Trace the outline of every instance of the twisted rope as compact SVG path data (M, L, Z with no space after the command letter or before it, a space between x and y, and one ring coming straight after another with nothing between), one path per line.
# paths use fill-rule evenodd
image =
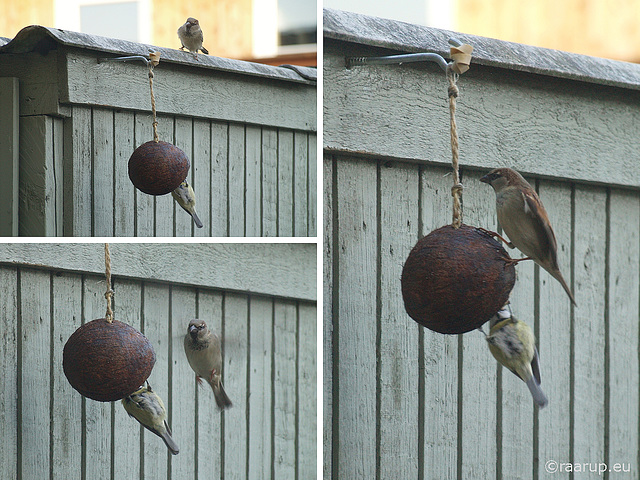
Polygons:
M111 259L110 255L109 244L105 242L105 272L107 287L107 289L105 293L105 297L107 301L107 308L105 316L106 320L110 323L114 322L113 321L112 300L114 293L111 287Z
M450 64L447 69L447 77L449 84L448 91L450 114L450 131L452 155L453 180L454 184L451 190L453 198L453 217L452 224L455 229L459 228L462 223L462 210L461 199L463 186L460 182L459 175L459 145L457 127L455 116L457 98L460 93L456 84L459 74L455 73Z

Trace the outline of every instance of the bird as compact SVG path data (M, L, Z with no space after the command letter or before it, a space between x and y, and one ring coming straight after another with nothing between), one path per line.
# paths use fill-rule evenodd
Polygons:
M510 243L500 237L511 248L517 247L527 257L512 261L516 263L524 260L531 259L548 272L561 284L573 304L577 305L574 296L559 269L557 254L557 242L546 211L538 195L529 183L515 170L508 168L496 168L479 180L492 186L496 194L497 217L500 225L509 238Z
M181 46L180 50L184 50L185 47L197 57L197 52L199 50L208 55L209 53L207 49L203 47L203 34L198 20L190 16L185 23L176 31L181 42Z
M548 403L548 399L540 387L541 381L538 352L535 343L535 337L529 325L513 316L508 312L504 319L503 310L496 315L498 321L491 327L489 335L485 335L489 349L496 360L525 382L530 391L534 401L540 408L544 408Z
M217 406L221 409L230 408L232 404L223 387L221 372L222 364L221 345L221 341L219 336L209 330L205 322L198 319L194 319L190 321L187 329L187 333L184 338L184 347L186 356L190 366L196 374L196 379L200 385L203 377L208 382L213 391Z
M171 437L172 433L166 420L166 411L162 400L156 393L152 391L151 387L147 381L147 386L139 389L121 400L122 404L129 415L134 418L145 428L162 438L171 454L176 455L179 453L179 447Z
M174 190L171 193L173 197L184 210L192 216L193 220L198 228L202 228L203 225L195 210L195 194L193 189L189 183L185 180Z

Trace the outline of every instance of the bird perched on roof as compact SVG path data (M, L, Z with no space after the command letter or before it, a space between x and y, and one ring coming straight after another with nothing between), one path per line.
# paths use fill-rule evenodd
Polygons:
M195 194L193 189L185 179L176 189L171 192L172 196L183 209L192 216L193 220L198 228L202 228L203 224L196 213L195 208Z
M147 381L147 387L143 387L128 396L123 398L121 402L128 414L134 418L147 429L162 438L171 454L175 455L179 453L179 448L172 438L170 429L166 419L166 411L162 400L151 388Z
M491 185L496 193L497 216L500 225L511 241L505 243L512 248L516 247L528 257L516 261L531 259L552 275L562 286L574 305L576 304L573 294L560 272L557 256L557 242L546 211L538 195L528 182L517 172L509 168L499 168L493 170L479 180Z
M198 20L190 16L185 23L178 29L177 33L182 45L180 49L183 50L186 48L197 58L197 52L199 50L208 55L209 53L207 49L203 47L203 34L199 24Z
M535 337L529 325L512 316L509 310L504 316L505 308L498 313L498 322L491 327L489 335L485 335L489 349L496 360L525 382L530 391L535 403L541 408L547 406L548 400L540 386L541 380L538 352L535 343Z
M188 362L196 374L197 380L200 384L203 377L211 387L213 391L217 406L221 409L231 407L232 403L223 388L221 370L222 366L221 343L220 337L209 330L205 322L201 320L195 319L190 321L184 340L184 347Z

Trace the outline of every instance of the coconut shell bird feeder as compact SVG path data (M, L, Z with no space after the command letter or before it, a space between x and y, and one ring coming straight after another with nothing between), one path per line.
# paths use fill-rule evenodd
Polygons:
M111 305L112 294L110 272L110 257L108 244L105 244L105 256L107 283L107 312L105 318L95 319L79 327L66 342L63 352L63 371L72 387L85 397L102 402L117 401L137 390L149 377L156 361L155 351L147 338L140 332L128 324L114 320Z
M448 334L458 334L472 331L487 322L507 301L515 282L515 268L505 249L493 237L491 232L462 223L462 207L461 203L462 187L459 180L458 163L459 150L457 128L455 117L456 100L459 93L456 83L459 75L468 70L473 48L455 39L450 39L452 63L447 63L441 56L433 53L426 53L347 59L347 65L406 63L413 61L435 61L445 71L449 85L448 91L450 112L453 179L453 223L433 231L418 241L410 253L404 265L401 278L402 294L405 308L410 317L421 325L439 333Z
M136 188L149 195L165 195L176 189L186 179L190 166L189 160L184 151L170 143L159 140L157 125L155 98L153 88L153 82L154 76L153 69L159 62L160 53L152 52L149 60L141 56L115 58L102 60L120 61L135 60L142 60L149 66L149 80L153 121L154 139L138 146L131 156L128 163L129 178Z

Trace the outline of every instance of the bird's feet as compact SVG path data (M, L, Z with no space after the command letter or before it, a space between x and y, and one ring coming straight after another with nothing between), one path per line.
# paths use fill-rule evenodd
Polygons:
M202 378L200 376L196 375L196 380L198 385L201 386L202 386L202 382L203 382Z
M212 382L214 377L217 373L217 370L216 369L212 369L210 376L210 382Z
M184 47L185 49L184 45L180 47L180 50L184 51Z
M511 249L515 248L515 246L512 242L508 241L499 234L496 232L490 231L485 229L481 227L475 227L479 230L488 235L492 237L497 238L506 244Z
M505 268L512 265L514 266L520 262L523 261L528 260L532 260L532 258L530 257L526 257L518 259L514 259L507 257L502 257L505 262Z

